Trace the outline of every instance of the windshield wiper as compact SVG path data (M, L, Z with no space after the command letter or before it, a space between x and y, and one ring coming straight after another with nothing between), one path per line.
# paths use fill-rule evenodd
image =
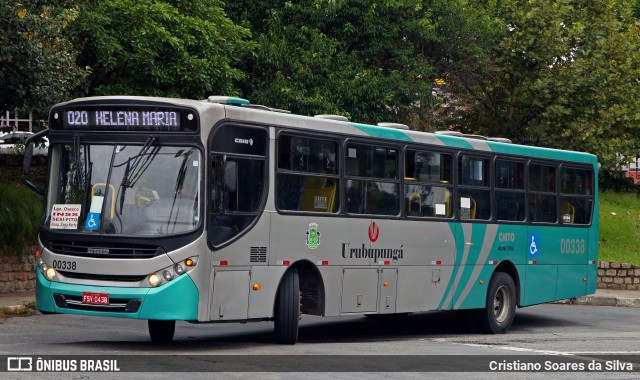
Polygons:
M167 231L168 231L174 211L177 201L179 206L182 196L183 188L188 166L188 160L193 152L195 150L191 149L190 150L181 154L183 158L177 177L176 182L176 187L174 191L174 196L169 215L169 219L167 221ZM177 219L178 217L179 207L174 218L174 222L173 231L175 231Z
M93 164L90 160L88 146L81 146L80 141L80 135L73 135L73 151L72 158L75 169L74 173L78 189L82 189L82 206L87 205L88 201L90 181L92 173L92 166ZM82 158L81 151L82 147L86 150L84 155Z
M152 146L156 139L154 136L148 138L139 153L136 155L127 159L125 171L124 175L119 187L120 197L120 208L119 213L122 214L126 192L127 187L131 189L150 165L161 147L152 147ZM123 166L121 164L113 167ZM150 153L148 151L152 149Z

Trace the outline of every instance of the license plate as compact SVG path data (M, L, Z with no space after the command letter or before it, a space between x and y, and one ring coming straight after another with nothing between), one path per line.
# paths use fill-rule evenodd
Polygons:
M84 304L107 305L109 304L109 294L105 293L83 292L82 297L82 303Z

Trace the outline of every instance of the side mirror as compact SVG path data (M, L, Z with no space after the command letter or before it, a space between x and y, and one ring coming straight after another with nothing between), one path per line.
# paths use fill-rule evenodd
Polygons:
M31 136L25 140L24 154L23 159L23 165L22 182L28 187L32 190L41 195L45 195L45 189L35 184L27 179L26 176L29 174L33 157L33 146L34 142L49 134L49 129L46 129Z
M31 166L33 154L33 150L34 146L32 143L27 144L29 145L25 145L24 151L22 175L25 176L29 174Z

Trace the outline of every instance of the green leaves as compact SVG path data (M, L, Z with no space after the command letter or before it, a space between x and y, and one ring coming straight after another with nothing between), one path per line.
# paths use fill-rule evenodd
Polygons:
M227 6L230 15L238 23L250 25L258 44L256 51L246 57L243 68L248 75L241 85L245 96L253 101L306 114L333 113L345 115L362 122L397 121L414 111L417 105L424 107L430 104L430 81L415 78L431 78L433 69L422 48L426 40L422 26L429 22L414 1L333 1L308 0L307 1L272 4L256 1L235 2Z
M98 1L87 1L71 31L76 46L84 46L78 63L92 68L88 95L107 95L116 94L147 95L200 98L216 93L238 95L233 82L243 77L243 73L233 66L237 57L252 48L247 30L234 24L227 18L218 1L201 1L183 2L143 0L113 0L108 2Z
M586 151L597 154L605 167L618 167L622 157L640 156L640 43L639 0L608 0L589 2L574 0L331 0L272 1L242 0L224 3L219 0L98 0L30 1L0 0L0 58L1 108L24 107L44 114L53 103L79 95L149 95L200 98L213 94L237 95L257 102L303 114L336 113L360 122L397 121L421 130L456 129L472 133L508 137L519 143ZM431 95L437 79L440 97Z
M563 0L554 2L536 1L503 0L489 7L482 1L474 1L475 6L508 27L497 33L491 32L477 42L478 61L464 66L449 66L456 94L467 107L458 120L458 128L476 133L509 137L516 142L597 153L604 167L612 168L623 163L623 157L636 157L640 152L640 131L638 127L640 88L637 83L640 76L640 32L637 21L632 18L630 5L615 1L584 2L575 0Z
M18 108L34 112L41 117L45 115L48 107L54 103L68 98L70 92L86 74L84 70L75 65L77 51L61 33L76 16L73 11L62 10L49 6L38 6L36 1L26 1L22 3L11 1L0 1L0 31L0 81L2 88L0 95L0 109L11 110Z

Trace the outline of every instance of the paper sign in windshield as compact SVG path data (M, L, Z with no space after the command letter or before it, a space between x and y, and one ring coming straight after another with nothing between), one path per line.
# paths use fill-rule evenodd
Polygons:
M52 210L51 214L50 227L52 229L77 229L81 210L81 204L54 204Z

